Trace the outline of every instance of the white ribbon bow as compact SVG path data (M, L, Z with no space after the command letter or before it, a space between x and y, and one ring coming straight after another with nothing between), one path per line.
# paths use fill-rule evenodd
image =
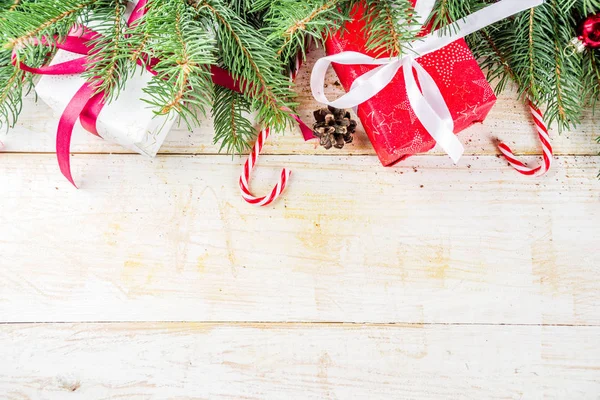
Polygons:
M348 51L319 59L314 66L311 77L311 88L314 98L321 103L338 108L353 108L369 100L383 89L394 79L400 68L403 68L406 89L409 102L415 114L427 131L456 164L464 153L464 147L454 133L454 123L449 109L437 84L428 72L418 63L417 58L438 50L457 40L517 13L543 4L545 0L502 0L472 14L444 29L433 32L410 44L412 54L401 57L394 57L377 59L358 52ZM379 66L356 79L348 92L335 100L329 101L324 92L326 71L333 62L345 65L375 65ZM431 13L435 4L435 0L420 0L414 5L418 16L417 21L422 25ZM417 74L419 85L413 74L413 69Z

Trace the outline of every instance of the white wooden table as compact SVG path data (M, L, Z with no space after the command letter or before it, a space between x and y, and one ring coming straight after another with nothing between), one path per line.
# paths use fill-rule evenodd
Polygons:
M268 209L252 208L240 199L237 184L242 159L216 153L209 122L192 133L179 129L171 133L161 155L153 160L130 154L79 131L74 138L72 164L81 189L75 191L60 174L53 154L55 121L47 107L27 99L19 127L2 139L5 145L0 161L0 399L114 399L118 398L243 399L600 399L600 199L598 130L591 114L576 133L553 134L557 159L553 172L542 180L517 175L497 154L492 139L500 136L524 154L540 153L527 110L508 93L500 98L488 121L461 134L468 153L457 167L438 151L415 157L389 170L380 166L363 133L342 151L323 151L293 131L270 140L253 183L257 192L270 188L282 165L294 170L292 183L284 198ZM301 90L302 112L307 116L317 107L306 89ZM332 76L328 90L339 93ZM307 72L298 83L307 88Z

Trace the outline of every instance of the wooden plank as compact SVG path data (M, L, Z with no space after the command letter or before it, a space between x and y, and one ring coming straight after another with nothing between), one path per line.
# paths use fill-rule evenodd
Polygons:
M76 192L60 175L53 155L4 155L0 164L0 265L0 322L63 321L303 321L600 324L600 237L600 212L598 172L600 157L560 157L551 176L538 180L519 175L497 157L468 157L456 168L444 157L423 156L395 169L382 169L374 157L267 156L261 159L255 186L259 192L272 184L281 166L289 166L294 172L291 187L275 206L261 209L243 203L236 184L241 165L227 156L173 156L147 160L134 156L87 155L73 157L75 175L83 188Z
M137 399L160 398L183 399L422 399L597 399L600 392L600 327L491 326L429 326L273 325L161 324L108 324L0 325L0 347L4 348L0 372L0 390L7 399Z
M542 154L527 108L518 99L515 90L510 90L500 96L496 106L484 124L475 126L462 133L461 137L468 155L484 155L497 154L494 138L500 138L505 141L521 154ZM26 99L22 116L18 125L9 135L0 138L6 145L3 151L14 152L54 152L55 134L58 118L43 104L35 104L33 98ZM342 151L328 151L316 147L314 141L307 143L303 142L300 133L294 130L286 133L272 136L264 149L265 154L309 154L348 155L373 154L373 150L364 133L358 133L354 144L345 147ZM557 155L597 155L600 151L600 147L594 141L600 134L597 128L597 122L591 111L584 117L584 123L573 132L565 133L560 136L555 132L552 134L554 147ZM214 154L218 152L218 148L212 144L213 134L212 121L204 120L200 127L191 132L179 127L171 132L162 150L163 153L198 154ZM319 51L315 51L298 78L299 112L303 119L308 122L312 120L312 112L319 107L310 94L309 81L309 74L315 59L323 54ZM72 150L76 152L93 153L127 153L128 151L118 146L102 141L78 128L74 136ZM331 99L344 93L332 71L328 78L327 93ZM443 151L435 150L432 154L443 155Z

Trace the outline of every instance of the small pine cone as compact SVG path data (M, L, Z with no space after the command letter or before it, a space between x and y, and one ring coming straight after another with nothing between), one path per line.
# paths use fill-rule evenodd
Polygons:
M336 133L335 135L334 133L334 138L335 142L334 147L340 149L342 149L343 148L345 143L344 136L344 135Z
M331 139L332 138L328 135L324 136L323 135L320 139L320 145L324 147L327 151L328 150L333 146Z
M321 123L325 122L325 119L326 115L330 114L328 110L326 109L320 109L313 112L313 113L316 123Z
M349 144L353 142L353 134L349 132L343 136L344 142L347 144Z
M313 132L316 137L320 138L320 145L327 149L334 148L342 149L346 143L352 143L354 134L357 126L357 122L351 119L351 115L349 111L328 106L330 107L317 110L313 113L316 122L313 126Z
M327 107L330 113L333 114L336 120L342 118L346 111L342 109L338 109L334 107L330 106Z
M335 128L328 126L320 126L314 128L314 133L316 137L320 138L320 145L326 149L330 149L333 145L332 141L333 137L332 136L335 132Z

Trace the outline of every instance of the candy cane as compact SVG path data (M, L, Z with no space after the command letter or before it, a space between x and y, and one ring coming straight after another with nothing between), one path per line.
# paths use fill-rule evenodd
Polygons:
M290 73L290 79L292 82L296 80L298 74L303 62L303 56L301 52L299 52L295 58L295 62L293 68L291 68Z
M240 187L242 196L248 203L260 206L266 206L270 204L278 198L284 190L292 172L284 168L281 172L280 179L269 195L262 197L256 197L250 192L249 185L249 178L255 166L263 146L270 133L270 129L266 128L261 131L255 144L244 166L242 174L240 178Z
M501 143L497 146L510 165L523 175L534 175L539 172L540 172L539 176L542 176L550 170L553 158L553 150L551 145L547 127L545 123L541 111L530 100L529 102L530 111L537 129L539 137L543 150L543 157L544 161L543 165L536 167L529 167L519 160L516 157L510 148L506 144Z
M240 177L240 187L242 196L246 202L260 206L267 206L276 200L281 194L284 191L291 174L290 170L283 168L278 182L269 195L262 197L257 197L252 194L249 188L249 181L251 173L256 163L264 144L270 133L270 128L266 128L261 131L247 160L244 166L242 174ZM302 52L299 52L295 58L295 63L290 72L290 81L294 82L302 65L303 59ZM309 38L308 45L309 47L311 42Z

